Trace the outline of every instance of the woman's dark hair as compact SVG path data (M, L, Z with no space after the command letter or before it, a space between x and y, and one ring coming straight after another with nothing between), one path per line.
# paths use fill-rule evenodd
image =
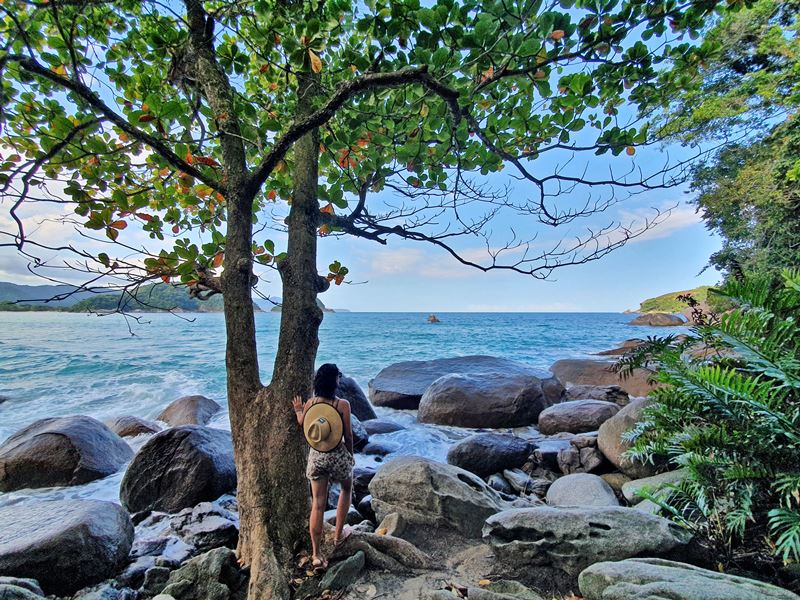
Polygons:
M334 399L338 385L338 379L341 373L336 365L332 363L327 363L320 366L315 374L314 383L314 392L316 396L330 399Z

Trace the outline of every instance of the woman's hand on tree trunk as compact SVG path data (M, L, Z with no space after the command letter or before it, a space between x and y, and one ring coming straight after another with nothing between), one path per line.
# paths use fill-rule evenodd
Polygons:
M302 425L304 417L304 404L301 395L296 395L292 400L292 404L297 418L298 424Z

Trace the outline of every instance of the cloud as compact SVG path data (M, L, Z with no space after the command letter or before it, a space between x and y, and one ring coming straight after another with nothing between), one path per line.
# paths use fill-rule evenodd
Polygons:
M693 206L682 204L676 205L667 202L659 208L662 212L669 211L667 215L657 218L659 223L638 237L630 241L631 244L658 239L668 238L677 232L702 223L702 219ZM642 209L635 211L621 211L619 220L625 225L631 224L634 230L643 226L647 220L652 220L657 213L655 209Z

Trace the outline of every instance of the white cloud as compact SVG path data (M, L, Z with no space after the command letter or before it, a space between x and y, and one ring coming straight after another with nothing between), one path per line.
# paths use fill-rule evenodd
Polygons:
M702 223L702 219L692 206L683 203L676 205L667 203L658 209L665 214L657 218L658 224L653 227L628 243L638 243L651 240L666 238L689 227ZM624 225L633 224L632 230L645 225L645 221L655 219L658 211L652 209L642 209L635 211L622 211L619 218Z

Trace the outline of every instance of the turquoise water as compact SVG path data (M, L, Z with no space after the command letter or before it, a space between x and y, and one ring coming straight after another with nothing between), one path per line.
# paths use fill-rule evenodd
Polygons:
M81 413L101 419L127 414L153 418L173 399L188 394L203 394L225 405L224 330L222 314L197 314L187 320L168 314L141 315L145 323L127 322L123 317L60 313L0 313L0 395L10 399L0 405L0 441L35 419ZM368 380L392 362L484 353L514 359L545 371L558 358L589 357L592 353L613 347L628 338L665 333L655 328L627 326L633 315L596 313L440 313L441 324L427 324L427 313L328 313L321 326L318 362L336 362L342 371L356 379L366 391ZM448 445L469 431L414 425L414 413L402 414L387 410L378 411L412 427L407 431L379 437L394 447L398 454L419 453L442 459ZM257 315L259 358L264 381L268 381L276 349L280 314L262 313ZM60 494L114 498L120 475ZM226 411L217 416L212 425L228 428ZM0 505L13 499L9 495L0 495Z

